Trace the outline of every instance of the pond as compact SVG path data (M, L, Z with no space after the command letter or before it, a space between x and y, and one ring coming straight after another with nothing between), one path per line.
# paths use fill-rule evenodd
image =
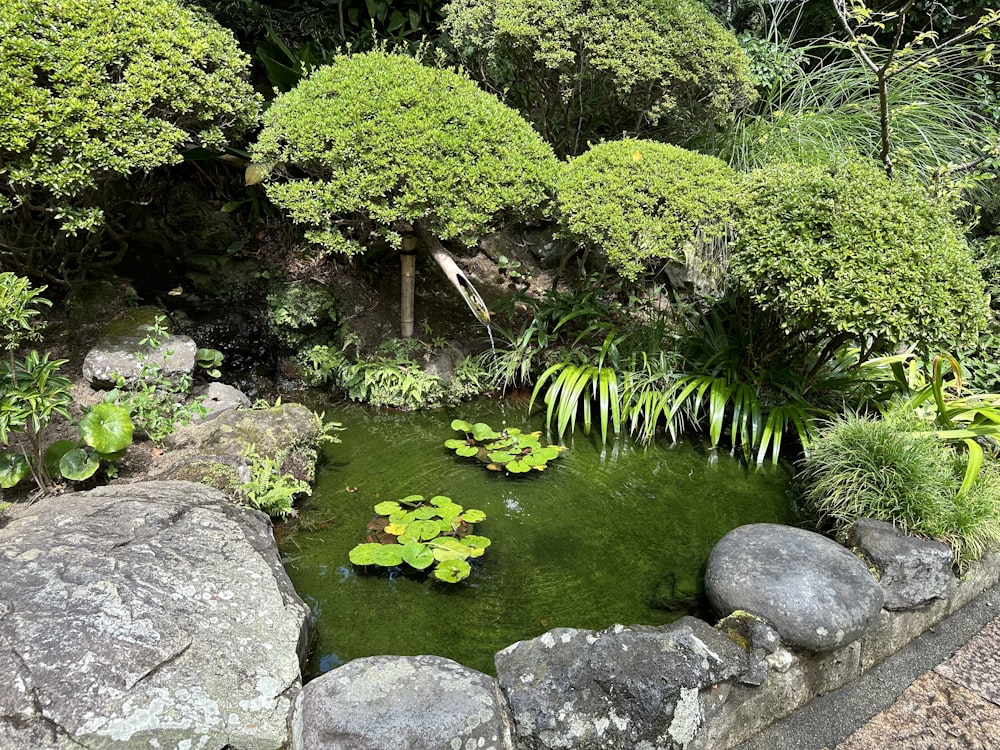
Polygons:
M302 505L298 528L281 543L285 566L298 592L315 612L318 637L306 674L310 678L357 657L384 654L400 655L437 654L493 675L493 654L515 641L533 638L554 627L601 629L617 623L659 625L699 610L703 569L711 548L726 532L742 524L758 522L791 523L795 519L787 490L788 472L774 467L751 471L728 455L713 455L693 444L640 446L626 439L604 447L591 438L576 436L545 471L511 476L489 471L473 458L461 458L443 446L446 439L461 436L449 427L454 418L522 429L543 429L539 416L529 420L525 404L477 402L455 409L415 413L394 413L341 404L325 407L327 419L343 422L342 443L327 446L312 496ZM482 509L487 516L473 532L489 537L493 544L474 563L471 577L453 585L422 576L355 569L348 560L349 550L362 541L375 504L412 495L445 495L466 508Z

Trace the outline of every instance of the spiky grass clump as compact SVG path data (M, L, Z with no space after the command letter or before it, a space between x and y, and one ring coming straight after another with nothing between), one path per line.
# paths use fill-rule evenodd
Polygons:
M891 413L885 418L849 414L834 419L820 433L802 464L801 478L806 505L841 534L860 518L871 518L894 523L905 531L949 544L954 552L956 564L962 565L981 556L991 546L1000 542L1000 466L988 462L972 488L965 494L959 494L965 463L951 446L936 439L931 432L907 415Z

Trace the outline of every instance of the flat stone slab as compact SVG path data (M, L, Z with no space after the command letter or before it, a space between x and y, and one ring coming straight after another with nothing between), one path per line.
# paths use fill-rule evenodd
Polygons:
M356 659L321 676L308 684L297 698L292 724L293 750L511 750L510 735L504 719L504 710L494 679L443 657L423 655L412 657L379 656Z
M820 534L792 527L774 524L750 524L733 530L721 539L710 554L705 575L706 592L713 607L722 616L738 611L746 611L764 618L774 627L786 644L814 651L826 651L840 648L861 637L881 610L884 597L878 583L865 564L842 546Z
M305 651L309 610L295 593L281 565L266 515L234 505L224 494L191 482L144 482L46 498L25 509L0 531L0 749L17 750L140 748L275 750L288 744L288 714L301 685L299 658Z
M1000 616L989 623L950 658L935 668L935 672L975 692L1000 707ZM995 738L1000 746L1000 733Z
M1000 708L973 692L931 671L920 677L900 696L899 700L837 746L837 750L996 750L1000 731Z

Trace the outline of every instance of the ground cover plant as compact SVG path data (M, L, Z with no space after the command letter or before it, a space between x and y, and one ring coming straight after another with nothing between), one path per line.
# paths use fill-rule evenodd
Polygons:
M11 0L0 7L0 117L0 260L5 268L62 285L123 257L128 250L122 227L123 214L135 198L135 186L126 186L125 178L182 161L182 152L195 146L216 150L257 123L260 100L246 79L248 60L239 50L231 34L210 19L173 0L121 0L117 2L55 2L51 0Z
M895 523L908 532L951 544L957 565L964 565L982 555L989 547L1000 542L1000 472L995 462L990 462L968 487L964 482L965 462L948 443L942 442L911 412L904 409L884 416L847 415L833 419L821 432L802 462L799 476L807 506L840 534L861 518L874 518Z

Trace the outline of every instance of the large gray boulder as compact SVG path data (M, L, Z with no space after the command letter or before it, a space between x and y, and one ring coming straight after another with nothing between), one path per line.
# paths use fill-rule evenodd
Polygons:
M724 616L736 611L745 611L764 618L776 629L785 643L813 651L827 651L842 647L861 637L881 610L883 598L878 582L863 562L839 544L815 532L774 524L752 524L737 528L723 537L713 549L708 560L705 579L706 592L715 611Z
M268 519L261 513L233 505L223 494L199 484L183 482L150 482L106 487L43 499L18 514L0 533L0 749L13 750L148 748L187 750L274 750L287 744L290 706L301 687L300 657L305 651L309 611L294 591L280 564Z
M860 519L849 531L848 540L879 573L879 582L883 591L885 608L891 610L911 609L936 599L949 598L957 582L953 572L953 552L948 545L907 535L891 523L870 519Z
M556 628L533 640L515 643L495 655L497 675L513 716L517 746L529 750L564 748L581 750L671 750L689 745L703 724L705 709L702 693L746 670L746 653L718 631L700 620L686 617L666 627L615 627L602 631Z
M379 656L356 659L310 682L298 696L293 717L293 750L495 750L510 750L512 746L502 701L492 678L443 657L426 656Z

